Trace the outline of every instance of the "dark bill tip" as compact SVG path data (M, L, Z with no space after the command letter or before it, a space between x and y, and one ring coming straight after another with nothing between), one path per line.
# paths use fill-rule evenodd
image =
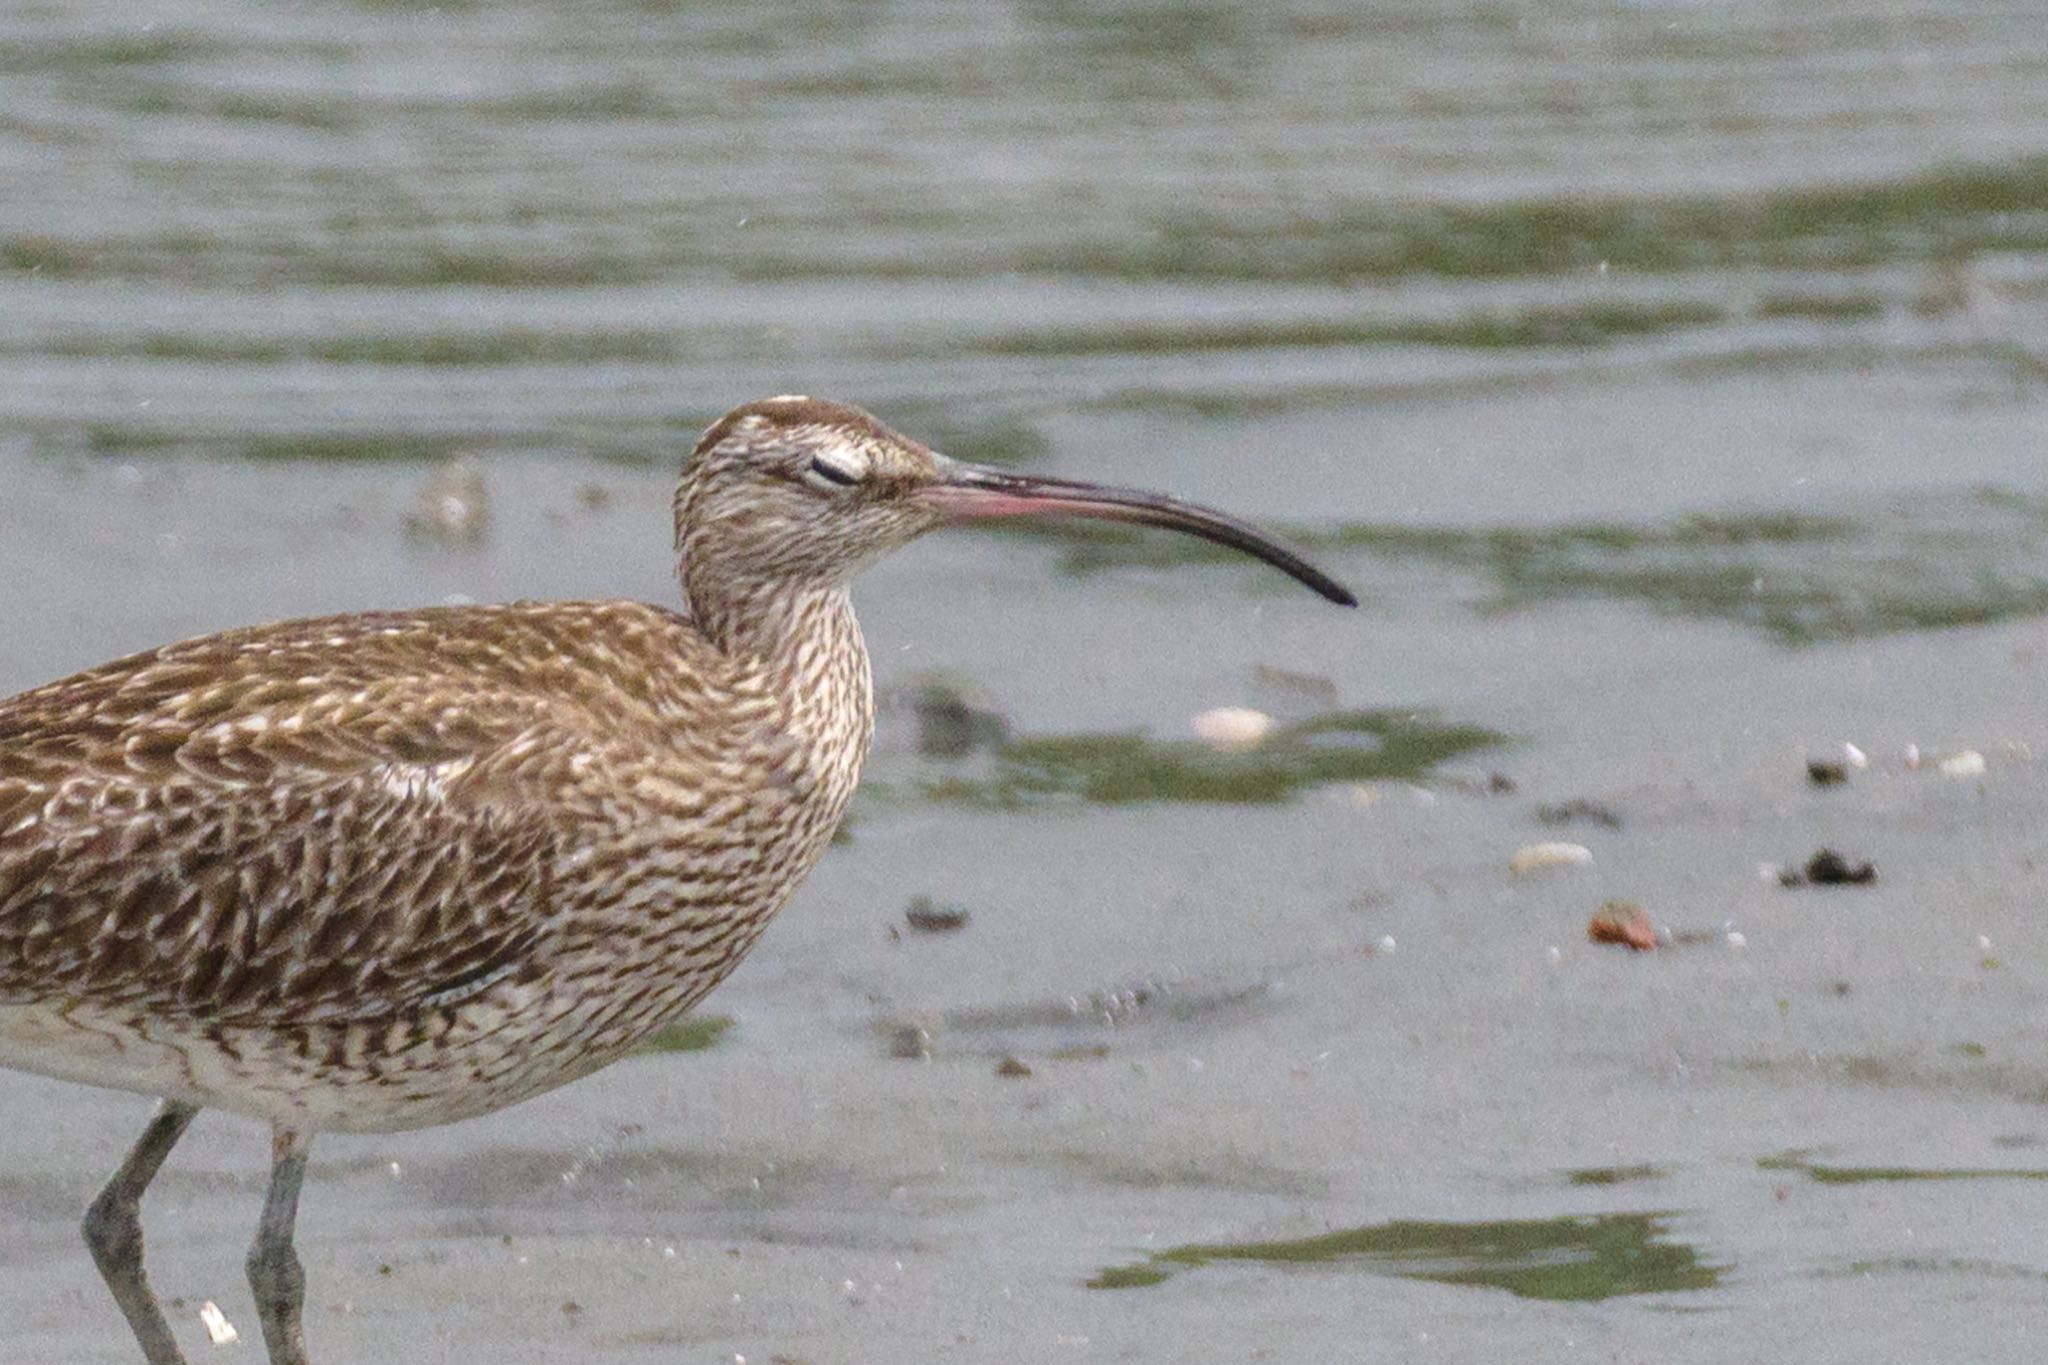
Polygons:
M1286 545L1248 523L1215 510L1149 492L1041 476L1018 474L949 462L940 480L922 490L925 500L955 520L975 520L1033 516L1061 516L1118 521L1181 532L1246 553L1278 569L1333 603L1354 608L1358 601L1350 591Z

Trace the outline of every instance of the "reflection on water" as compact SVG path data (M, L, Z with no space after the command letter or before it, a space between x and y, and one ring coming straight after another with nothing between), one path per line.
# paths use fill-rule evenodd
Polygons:
M1669 1240L1670 1213L1615 1213L1595 1216L1465 1223L1398 1221L1294 1240L1186 1245L1154 1254L1145 1262L1106 1269L1088 1283L1099 1290L1144 1287L1163 1282L1184 1267L1200 1267L1223 1261L1247 1261L1281 1265L1333 1265L1439 1283L1499 1288L1524 1298L1586 1302L1628 1295L1711 1289L1728 1269L1705 1260L1693 1246Z

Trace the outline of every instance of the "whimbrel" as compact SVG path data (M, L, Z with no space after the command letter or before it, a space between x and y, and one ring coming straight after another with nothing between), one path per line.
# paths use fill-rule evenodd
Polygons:
M1156 495L976 467L947 459L846 404L787 396L743 405L711 426L685 464L673 504L681 612L627 601L524 603L355 614L234 630L131 656L0 702L0 1065L160 1097L159 1109L84 1218L85 1240L151 1365L185 1360L143 1270L139 1199L199 1109L214 1106L270 1123L273 1171L247 1266L271 1365L305 1365L302 1271L291 1242L310 1138L323 1131L387 1132L445 1123L504 1107L604 1067L692 1006L730 972L824 850L852 795L873 727L870 669L847 592L852 576L879 556L946 522L1047 514L1113 519L1186 532L1258 556L1334 602L1355 605L1346 589L1259 531L1226 515Z

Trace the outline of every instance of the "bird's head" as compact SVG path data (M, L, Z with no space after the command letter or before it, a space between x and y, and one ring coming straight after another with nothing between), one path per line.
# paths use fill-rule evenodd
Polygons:
M700 605L707 595L817 586L838 587L880 556L944 524L999 518L1058 516L1118 520L1179 531L1244 551L1275 566L1333 602L1355 606L1353 595L1291 550L1248 524L1218 512L1152 493L990 469L953 460L895 432L854 406L810 397L785 396L753 401L723 416L706 431L686 465L676 494L675 521L680 571L686 596Z

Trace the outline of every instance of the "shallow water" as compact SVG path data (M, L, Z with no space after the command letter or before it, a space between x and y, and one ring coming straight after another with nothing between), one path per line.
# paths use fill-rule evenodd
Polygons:
M2035 1359L2047 1330L2048 944L2042 933L2041 615L2048 610L2048 27L2031 5L1965 1L1917 15L1862 0L1352 6L1090 3L164 5L126 12L49 0L0 7L0 688L23 687L123 651L254 619L466 597L669 595L667 484L697 428L743 398L794 389L850 398L954 454L1173 489L1286 527L1363 598L1347 616L1253 565L1146 535L957 535L882 565L859 594L887 710L847 839L711 1007L730 1019L524 1108L437 1133L320 1142L302 1226L319 1359L441 1360L1585 1359ZM77 1241L74 1212L142 1123L142 1102L0 1072L0 1360L128 1361L133 1352ZM254 1333L239 1263L260 1200L261 1134L203 1118L148 1206L154 1271L195 1351L204 1299ZM431 471L458 455L482 469L492 514L480 543L444 545L406 530ZM1272 712L1281 737L1239 756L1197 747L1188 718L1220 704ZM1641 957L1583 941L1606 899L1637 901L1681 943ZM1829 847L1877 864L1874 886L1788 890L1758 872ZM1592 867L1514 878L1517 846L1564 837L1592 849ZM962 699L963 740L934 746L919 711L935 682ZM1852 740L1873 758L1842 787L1809 786L1803 765ZM902 917L914 894L970 911L956 932L916 933ZM1981 778L1945 779L1933 759L1983 752Z

